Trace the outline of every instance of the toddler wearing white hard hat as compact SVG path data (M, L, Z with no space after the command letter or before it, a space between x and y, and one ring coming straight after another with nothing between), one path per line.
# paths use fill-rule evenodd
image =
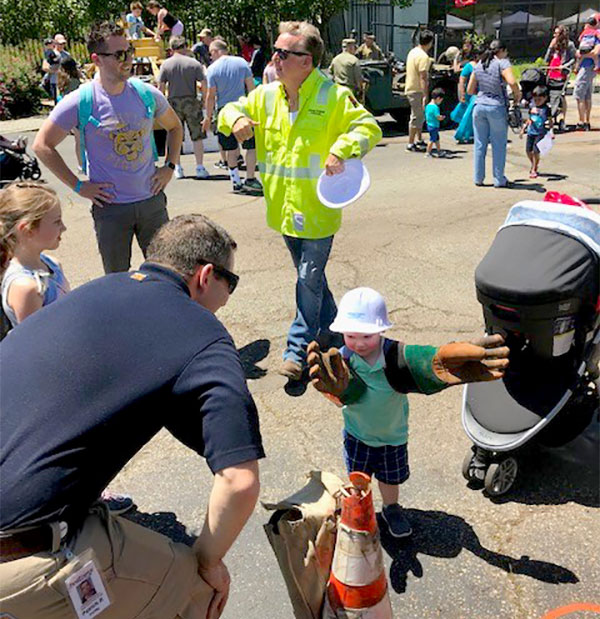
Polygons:
M316 341L310 344L308 350L309 372L314 386L343 407L344 427L344 453L348 472L361 471L377 478L383 502L382 515L392 536L401 538L412 534L411 526L398 502L400 485L409 478L407 443L408 439L408 393L433 394L450 385L501 378L508 363L508 348L502 346L504 340L500 335L487 336L474 343L461 342L448 344L442 347L407 345L383 336L383 332L391 327L385 301L381 294L370 288L360 287L346 293L339 304L338 313L329 330L343 334L344 344L340 352L334 349L322 354Z
M344 338L343 357L356 376L360 377L366 388L361 400L343 405L344 427L344 455L348 472L362 471L377 478L383 502L382 515L392 535L402 537L410 535L411 527L398 503L399 485L408 479L409 473L407 446L408 432L408 403L406 395L395 391L390 385L385 373L384 344L388 340L380 335L391 326L384 297L372 288L360 287L347 292L341 300L335 320L330 327L331 331L342 333Z

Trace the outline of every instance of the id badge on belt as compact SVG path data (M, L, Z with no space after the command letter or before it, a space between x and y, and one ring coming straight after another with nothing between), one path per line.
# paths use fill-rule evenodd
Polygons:
M78 555L75 555L66 547L63 551L68 560L67 564L61 569L60 578L57 584L63 588L68 594L78 619L93 619L112 604L108 591L108 588L98 567L98 563L93 548L88 548Z

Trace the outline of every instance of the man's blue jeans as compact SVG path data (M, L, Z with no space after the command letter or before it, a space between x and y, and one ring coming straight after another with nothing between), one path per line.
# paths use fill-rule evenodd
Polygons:
M332 294L328 287L325 270L333 242L333 236L315 240L297 238L283 235L284 240L291 254L297 272L296 295L296 316L289 330L286 349L283 356L285 360L290 360L304 365L307 345L319 335L329 334L329 327L335 318L337 312L337 308Z
M476 104L473 112L474 138L474 184L482 184L485 177L485 160L488 146L491 142L493 167L494 186L506 186L507 180L504 174L506 156L508 124L506 108L502 105L497 106Z

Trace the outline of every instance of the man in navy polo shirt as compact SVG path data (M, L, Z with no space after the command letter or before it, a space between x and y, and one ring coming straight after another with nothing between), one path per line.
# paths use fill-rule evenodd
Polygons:
M259 492L258 460L264 456L256 407L246 385L242 366L232 339L214 313L227 302L239 279L233 272L235 243L226 231L200 214L177 217L159 229L148 250L148 259L137 272L111 274L80 287L59 302L44 308L13 330L0 346L2 381L0 520L0 608L19 617L47 616L58 619L73 617L68 586L90 577L101 604L102 592L90 570L104 579L111 593L111 618L151 617L205 617L209 604L218 615L226 603L230 580L223 559L253 511ZM215 477L203 529L192 549L110 513L96 498L132 457L163 427L205 458ZM75 562L90 548L94 550L93 566Z

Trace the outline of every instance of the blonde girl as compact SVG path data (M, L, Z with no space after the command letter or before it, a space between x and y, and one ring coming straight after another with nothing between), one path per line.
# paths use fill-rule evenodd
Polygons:
M71 289L58 261L42 252L58 249L62 234L67 228L63 225L60 202L55 191L39 183L31 182L17 182L0 191L0 269L3 273L1 287L2 309L13 327L44 306L56 300Z

